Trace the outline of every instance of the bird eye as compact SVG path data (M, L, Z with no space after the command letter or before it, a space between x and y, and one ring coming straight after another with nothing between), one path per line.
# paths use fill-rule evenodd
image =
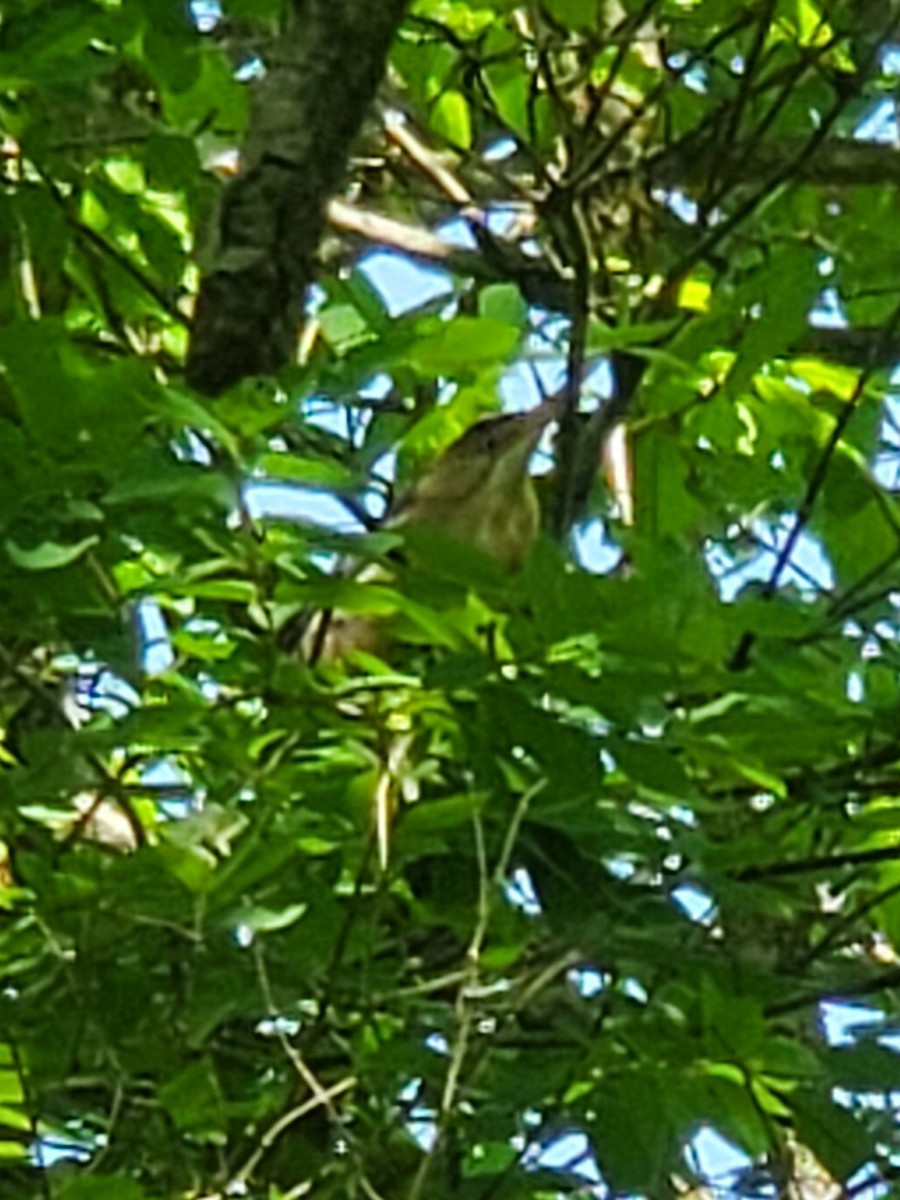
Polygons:
M475 427L476 435L481 446L485 452L493 454L503 444L505 432L509 418L502 417L500 418L491 418Z

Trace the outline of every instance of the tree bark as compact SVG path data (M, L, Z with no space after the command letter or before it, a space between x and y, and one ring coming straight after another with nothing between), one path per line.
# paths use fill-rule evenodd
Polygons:
M277 371L289 358L295 344L304 294L314 275L314 258L323 228L325 203L339 186L351 147L382 76L389 47L403 15L406 0L305 0L290 32L274 45L265 63L266 75L259 86L241 159L241 171L224 191L197 302L187 361L187 382L203 393L216 394L248 375Z

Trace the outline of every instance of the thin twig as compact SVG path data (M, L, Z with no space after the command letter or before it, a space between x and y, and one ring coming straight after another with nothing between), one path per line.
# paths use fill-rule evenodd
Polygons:
M463 215L472 221L483 223L484 215L474 204L471 194L459 179L421 139L417 137L408 121L386 112L383 116L384 129L388 139L398 146L414 164L452 203L460 208Z
M466 955L466 965L457 994L455 1008L458 1028L443 1089L434 1140L427 1154L422 1158L408 1195L408 1200L420 1200L439 1152L442 1148L452 1114L464 1067L475 1017L471 992L477 988L482 950L489 928L496 896L506 877L521 825L531 803L546 786L546 780L540 780L521 796L511 819L493 872L489 874L483 828L479 814L475 814L473 821L477 862L479 871L479 895L476 921Z
M838 120L856 95L856 91L849 88L840 92L829 109L821 115L820 122L801 149L774 171L765 182L726 218L712 228L668 274L669 283L680 279L750 218L766 200L781 187L796 179L801 167L812 157L827 140ZM899 13L885 28L872 51L860 65L857 78L861 80L867 78L882 46L889 40L900 21Z
M618 46L612 63L601 84L594 92L589 109L582 123L583 130L589 135L599 128L600 117L604 105L610 97L614 86L625 64L628 55L635 44L635 39L632 35L638 33L641 27L652 15L661 0L646 0L642 8L635 13L626 16L618 28L609 38L606 45L613 44L618 39Z
M339 1115L330 1100L328 1093L296 1048L291 1043L285 1034L279 1019L280 1013L275 1003L272 988L259 939L253 939L253 958L268 1016L272 1021L278 1043L287 1058L303 1082L315 1098L325 1106L332 1120L339 1121ZM245 898L244 903L249 905L249 898Z
M757 22L757 27L751 48L744 65L742 82L730 111L726 134L722 141L722 147L727 154L733 149L737 141L744 112L749 100L756 73L770 29L771 23L777 7L778 0L766 0ZM718 200L713 198L709 206L714 207Z
M191 326L190 318L180 310L165 291L127 256L93 229L73 215L67 200L50 177L32 161L31 165L47 188L50 196L62 212L66 221L77 235L98 249L127 274L155 301L166 314L178 323L186 327Z
M781 1002L769 1005L764 1010L764 1015L769 1019L789 1014L805 1008L816 1007L824 1002L831 1001L842 1002L892 989L900 988L900 968L895 968L871 979L865 980L842 987L835 987L802 994Z
M883 889L839 918L808 951L804 956L802 965L806 967L836 943L844 932L852 928L854 924L876 908L900 893L900 883L896 883Z
M869 363L861 370L853 391L836 420L834 427L811 475L791 529L777 558L770 576L763 588L763 595L767 597L774 595L782 575L792 556L799 538L811 519L816 502L825 483L831 463L845 432L857 411L866 389L877 368L877 349L873 349ZM729 669L739 671L746 668L756 637L751 631L742 636L729 661ZM882 331L882 341L890 340L900 326L900 304L898 304Z
M670 68L656 84L644 94L642 98L634 107L627 118L618 125L612 135L596 150L588 154L576 165L566 178L567 185L576 190L589 187L606 161L642 118L646 116L672 86L672 80L684 78L690 70L713 52L718 45L734 35L751 19L749 13L743 12L731 24L719 30L708 42L688 56L684 63L675 69Z
M84 1169L84 1175L96 1173L110 1152L113 1142L113 1134L123 1107L124 1091L121 1080L116 1080L108 1117L106 1121L105 1140L96 1153Z
M853 867L872 863L887 862L900 859L900 845L862 851L814 857L787 862L781 862L751 866L743 869L734 876L739 882L751 882L760 880L833 871L847 867Z
M324 1090L322 1096L312 1096L309 1100L285 1113L272 1124L261 1137L258 1146L228 1184L229 1193L239 1194L239 1190L250 1178L258 1165L275 1142L285 1130L324 1104L328 1104L356 1086L356 1077L350 1076Z

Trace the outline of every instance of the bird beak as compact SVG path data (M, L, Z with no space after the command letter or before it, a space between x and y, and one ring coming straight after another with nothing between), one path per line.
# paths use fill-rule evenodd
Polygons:
M546 402L524 412L503 418L502 435L494 447L493 457L497 469L501 470L503 475L514 481L527 468L527 464L536 448L543 431L558 416L558 406L551 402Z
M523 420L527 421L530 426L536 429L542 429L558 418L560 406L558 400L551 399L543 402L532 409L522 414Z
M559 417L559 406L557 402L552 400L543 402L534 408L521 413L516 424L516 442L520 440L533 449L536 445L544 429Z

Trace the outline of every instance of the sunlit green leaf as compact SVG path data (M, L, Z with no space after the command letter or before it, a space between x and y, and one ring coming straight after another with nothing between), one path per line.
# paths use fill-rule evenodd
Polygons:
M444 137L453 145L466 149L471 145L472 132L469 108L464 96L459 91L449 90L442 93L431 109L431 124L435 131Z
M91 536L72 544L61 544L50 540L34 547L23 547L8 538L5 545L10 559L16 566L29 571L46 571L59 569L74 562L100 541L99 536Z
M412 349L412 363L425 374L439 374L449 371L466 370L505 360L519 342L518 328L489 317L459 317L450 321L440 331L417 340Z

